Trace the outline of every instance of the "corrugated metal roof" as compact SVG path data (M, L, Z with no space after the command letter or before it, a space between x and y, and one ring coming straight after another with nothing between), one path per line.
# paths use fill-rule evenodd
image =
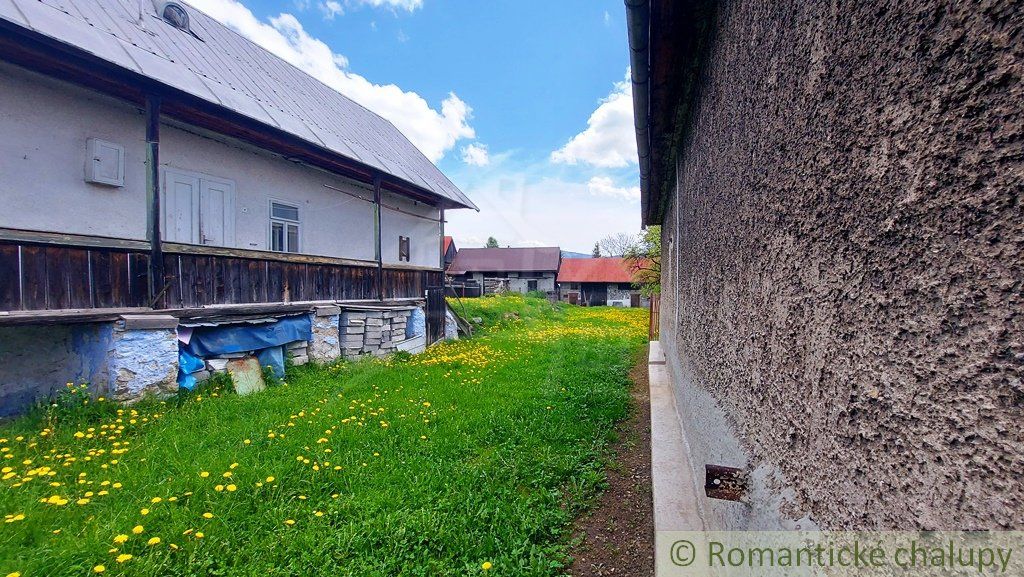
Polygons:
M458 204L475 210L476 206L390 122L365 108L196 9L179 2L189 13L190 28L197 38L162 21L152 1L148 0L0 0L0 18L87 52L109 62L291 134L307 142L372 167ZM144 11L140 22L140 4Z
M462 274L468 272L529 272L558 271L561 251L556 247L545 247L543 248L464 248L459 250L449 270L449 274Z
M441 252L447 253L454 241L452 236L444 236L443 241L443 251Z
M622 257L604 257L601 258L563 259L557 277L557 282L598 282L621 283L631 282L633 277L629 263Z

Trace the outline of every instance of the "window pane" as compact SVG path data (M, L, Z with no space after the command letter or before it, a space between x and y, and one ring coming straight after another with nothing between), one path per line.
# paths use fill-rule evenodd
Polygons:
M272 203L272 217L295 221L299 221L299 212L297 207L276 203Z
M273 222L271 224L271 251L284 251L284 227L283 223Z
M299 252L299 227L296 225L288 225L288 252L296 253Z

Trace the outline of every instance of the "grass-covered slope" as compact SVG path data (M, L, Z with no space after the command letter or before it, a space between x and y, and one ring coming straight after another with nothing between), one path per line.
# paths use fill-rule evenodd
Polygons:
M556 310L544 302L520 299L472 300L473 315L497 320L477 338L437 346L417 357L291 369L286 383L247 397L208 391L181 402L145 403L130 409L95 400L16 421L0 428L0 515L0 575L90 575L97 571L112 575L286 575L419 576L484 574L493 575L559 575L565 555L565 529L578 504L600 481L600 454L615 421L623 417L628 407L626 380L632 354L642 345L647 320L643 311L573 308Z

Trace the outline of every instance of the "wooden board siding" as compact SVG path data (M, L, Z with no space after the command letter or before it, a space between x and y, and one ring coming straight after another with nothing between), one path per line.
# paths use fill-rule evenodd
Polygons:
M205 254L164 253L164 286L158 288L155 309L185 309L209 305L342 300L374 300L378 294L375 266L297 262ZM111 248L44 245L15 241L0 241L0 311L20 311L148 307L147 265L149 257L145 251ZM383 277L385 299L423 298L426 288L441 285L442 272L430 270L384 269Z
M126 308L146 306L146 268L149 258L146 254L115 249L48 246L14 243L0 243L0 311L111 308Z

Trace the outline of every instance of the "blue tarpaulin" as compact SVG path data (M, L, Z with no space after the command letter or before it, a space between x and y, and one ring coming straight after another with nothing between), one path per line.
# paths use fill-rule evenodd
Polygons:
M290 342L311 340L311 321L308 315L280 319L276 322L256 325L233 325L213 327L196 327L188 344L182 345L183 349L199 357L207 357L227 353L258 351L266 348L283 345Z
M177 379L178 386L183 389L190 390L194 389L196 382L195 377L190 374L204 369L205 365L203 360L183 349L179 348L179 369Z
M309 315L302 315L279 319L275 322L255 325L232 325L212 327L195 327L187 344L179 342L179 369L177 381L180 388L191 390L196 386L196 379L191 374L204 368L203 358L228 353L256 351L261 367L270 367L278 378L283 377L285 372L283 345L295 341L311 341L311 321Z

